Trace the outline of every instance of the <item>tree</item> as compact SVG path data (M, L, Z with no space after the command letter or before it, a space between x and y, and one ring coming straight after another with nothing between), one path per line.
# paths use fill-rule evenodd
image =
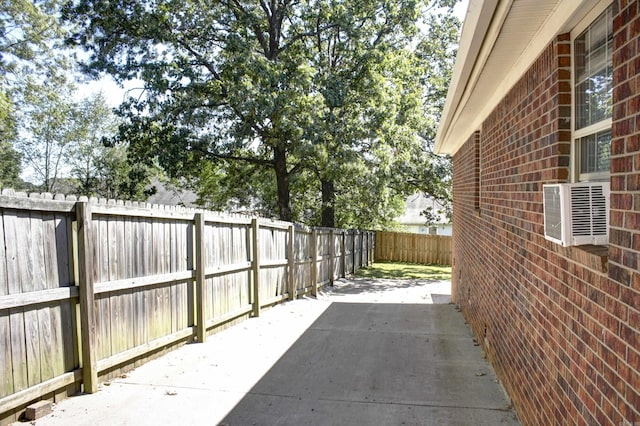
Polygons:
M244 213L250 212L259 214L264 217L278 217L278 211L275 193L276 187L273 174L270 170L257 166L234 161L230 162L204 163L199 175L190 186L198 196L198 203L210 209L224 211ZM296 212L292 212L296 218L300 217Z
M116 134L121 121L107 104L103 94L98 93L84 100L77 105L77 111L78 141L66 152L66 160L71 169L69 174L78 180L78 192L84 195L91 195L114 199L143 200L152 194L151 183L152 178L157 176L157 171L129 159L127 144L104 145L105 143Z
M17 141L17 148L22 155L24 164L33 171L33 175L41 183L43 191L54 192L63 167L67 164L63 160L72 146L78 142L82 135L81 117L72 98L74 87L65 76L58 75L47 80L47 84L43 84L31 78L27 79L26 90L22 101L19 121L21 129Z
M357 90L365 106L368 88L387 84L384 79L376 80L391 68L373 75L368 72L396 48L407 46L415 29L415 22L426 1L403 0L395 2L364 0L355 5L347 2L322 0L310 1L278 0L231 0L210 2L205 5L197 1L164 2L120 0L108 3L96 0L82 0L65 9L65 18L80 27L70 41L86 48L92 53L86 69L92 73L108 72L121 81L139 77L144 83L144 94L130 101L120 110L130 123L121 129L119 139L129 141L139 159L156 160L173 176L183 176L203 169L202 162L216 163L212 169L221 170L234 163L232 170L266 169L273 173L279 218L288 220L294 219L291 204L291 183L299 173L315 164L319 157L317 147L308 130L328 118L316 112L332 94L341 94L332 77L340 76L342 82L360 78L369 82ZM346 46L361 63L343 67L336 73L321 72L319 52L330 46L326 40L340 40L338 29L352 33ZM363 115L371 112L364 106L360 109L362 134L371 135L376 118ZM341 147L348 130L333 145ZM359 48L368 44L372 47L362 53ZM328 176L333 173L323 167L322 173ZM359 133L353 140L362 140Z
M26 78L30 75L32 83L36 75L41 76L63 72L67 69L69 62L63 51L57 49L61 41L63 32L57 19L57 11L60 3L56 0L35 1L21 0L0 0L1 9L0 18L0 120L0 141L10 141L15 137L17 120L15 114L19 109L16 105L27 84Z
M300 169L297 163L291 164L289 154L300 142L305 113L310 76L301 65L298 40L306 36L297 8L302 4L294 1L244 2L231 0L202 4L197 1L169 1L158 5L153 2L121 0L110 2L83 0L66 10L65 17L81 25L72 41L91 49L92 57L88 68L96 72L108 72L121 80L140 78L145 82L143 99L131 100L122 110L131 121L121 134L121 140L128 140L140 159L157 160L173 177L198 168L201 161L239 161L271 170L275 176L279 215L282 219L291 219L289 180Z
M13 105L11 101L4 93L0 92L0 188L5 187L10 187L14 188L19 186L20 164L20 155L13 147L11 141L15 139L16 126L15 125L15 117L13 113Z
M20 170L20 156L7 141L0 141L0 188L15 188L20 186L19 178Z
M398 206L398 202L386 203L389 199L397 200L419 189L439 198L449 198L450 160L433 154L432 148L440 112L444 103L450 71L453 65L460 23L451 14L455 1L433 1L420 13L427 18L421 25L423 32L417 32L415 9L394 9L395 4L381 4L375 1L360 1L357 8L349 7L350 3L333 2L331 7L318 14L316 25L318 30L315 38L306 40L309 51L313 51L314 89L322 97L316 107L313 126L308 128L307 139L312 142L311 165L320 195L321 214L318 223L324 226L350 226L356 219L352 214L340 214L339 209L353 212L350 206L340 202L341 197L350 200L351 205L374 206L380 220L371 219L371 226L379 226L390 221L388 214ZM369 164L355 176L351 166L358 161ZM354 183L359 181L367 184L368 191L354 191ZM353 197L357 193L366 198L361 202ZM367 169L372 173L362 180ZM374 182L379 186L368 185Z
M56 101L44 94L66 79L66 74L71 68L68 52L62 49L64 31L58 21L60 0L0 0L1 9L0 18L0 144L3 155L3 171L0 183L13 186L22 186L18 177L21 169L21 160L29 164L31 156L36 154L36 148L32 143L35 139L27 140L29 129L36 129L51 136L54 130L37 128L39 124L43 124L47 112L42 112ZM40 173L49 174L56 166L50 162L40 169ZM53 141L49 139L44 150L53 149ZM34 117L38 108L42 113L39 118ZM60 112L54 109L49 109L60 118ZM55 183L53 178L45 187ZM43 105L35 106L41 99ZM51 151L50 160L55 156Z

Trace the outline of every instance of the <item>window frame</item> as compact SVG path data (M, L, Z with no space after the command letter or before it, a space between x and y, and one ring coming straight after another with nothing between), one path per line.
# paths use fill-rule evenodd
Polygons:
M611 0L600 1L593 9L591 9L585 16L570 32L571 46L571 136L571 182L606 181L610 179L610 172L581 173L581 156L580 139L586 136L593 135L607 130L611 130L613 121L611 117L589 125L580 129L576 129L577 122L576 115L576 70L575 43L576 39L604 13L613 4Z

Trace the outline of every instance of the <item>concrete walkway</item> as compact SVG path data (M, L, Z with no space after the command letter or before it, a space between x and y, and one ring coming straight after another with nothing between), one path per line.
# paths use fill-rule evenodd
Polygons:
M448 282L427 282L357 279L340 282L324 291L317 299L304 298L263 311L262 315L210 337L205 344L191 344L138 368L126 376L104 385L98 393L70 398L57 405L52 414L37 421L36 425L217 425L515 425L519 424L489 365L483 358L460 314L448 301Z

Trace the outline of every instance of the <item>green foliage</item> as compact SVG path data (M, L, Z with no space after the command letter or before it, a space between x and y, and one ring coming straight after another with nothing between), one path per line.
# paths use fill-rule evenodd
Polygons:
M67 70L69 65L68 59L63 51L57 49L63 33L58 21L56 12L59 6L58 0L33 1L25 0L0 0L0 70L0 118L2 122L0 126L0 140L11 140L15 135L17 118L13 115L20 109L20 96L24 95L29 78L31 82L45 80L47 76L60 76Z
M450 57L432 59L431 55L451 54L456 21L427 21L430 34L423 36L416 22L440 7L451 8L455 1L400 0L396 1L362 0L355 5L344 0L282 1L233 0L225 2L129 0L80 0L67 5L63 17L79 27L68 42L85 48L91 53L85 68L92 76L106 71L120 81L136 78L144 81L144 90L121 107L120 113L126 120L115 141L128 144L138 163L158 164L173 177L191 181L205 206L232 210L245 207L285 219L324 225L382 227L401 209L403 196L419 187L433 186L433 192L447 193L431 179L442 180L440 160L429 153L432 131L443 97L431 112L431 97L444 96L438 69L450 66ZM439 34L440 40L428 39Z
M264 217L277 217L278 213L276 202L268 203L275 200L275 184L272 173L261 167L240 162L217 163L211 162L205 162L202 166L200 173L188 186L198 194L197 202L207 208L218 211L241 212L248 212L257 213Z
M113 199L144 200L150 195L149 189L152 179L158 175L158 171L153 168L130 161L128 154L128 145L122 143L109 146L105 145L103 141L114 136L117 132L120 121L107 104L102 92L84 100L78 106L77 123L79 135L78 141L69 150L66 155L67 163L71 168L71 175L78 180L77 192L84 195L96 196Z
M20 156L8 142L0 140L0 188L18 188L20 185L19 177L20 171Z
M67 153L72 145L78 142L83 132L79 125L81 117L72 99L74 88L64 77L50 80L45 85L28 76L21 106L19 121L21 131L18 137L16 146L22 155L24 165L32 170L35 178L42 184L42 191L53 192L57 190L57 182Z

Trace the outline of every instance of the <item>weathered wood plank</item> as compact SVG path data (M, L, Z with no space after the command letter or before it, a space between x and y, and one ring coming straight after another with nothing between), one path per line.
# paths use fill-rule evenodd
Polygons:
M150 293L151 303L151 314L149 332L149 338L153 340L161 337L162 319L162 290L156 287L152 287L147 291ZM150 271L154 274L161 274L161 255L163 248L161 239L162 235L161 223L156 220L151 221L152 237L152 244L149 248L152 254L151 257Z
M42 225L39 212L30 213L29 219L22 222L22 239L16 241L19 247L20 264L22 281L21 286L23 292L43 290L44 272L42 265L39 261L42 256ZM40 365L41 360L38 310L32 307L24 310L27 365L27 376L28 386L32 386L41 382Z
M93 216L90 223L95 233L92 239L92 244L96 244L92 250L95 254L95 263L93 267L94 282L109 281L109 259L108 248L109 244L108 231L108 224L105 217L97 216ZM110 322L110 304L109 298L105 295L94 295L94 300L97 315L96 320L97 333L96 334L96 352L98 359L106 358L111 355ZM91 290L95 292L95 287Z
M51 315L49 306L45 305L25 312L33 312L37 324L32 331L36 334L31 337L38 342L34 346L34 359L28 363L30 370L37 370L30 375L30 385L38 384L53 377L51 337ZM31 223L32 241L30 253L33 257L33 281L31 289L37 291L44 290L51 286L57 286L57 278L55 274L47 275L47 260L44 251L54 251L56 246L52 247L51 242L56 242L53 238L45 235L45 218L49 215L45 212L31 212Z
M178 331L180 329L179 325L181 312L180 295L180 285L176 284L172 284L170 287L171 293L171 333ZM170 264L170 273L175 273L179 271L179 254L180 250L179 245L179 240L178 223L170 223L170 243L171 247Z
M318 234L315 228L312 232L311 241L312 252L311 253L311 276L312 296L316 297L318 288Z
M10 196L0 195L0 206L4 209L26 210L33 211L60 212L65 212L70 213L75 211L75 202L69 201L48 200L42 199L35 199L24 197Z
M205 282L206 257L205 246L205 223L203 214L197 214L195 220L195 231L196 269L196 293L195 297L196 311L196 337L200 343L206 341L206 326L205 315L206 311Z
M131 272L129 279L135 279L144 275L142 263L144 230L143 230L144 222L138 217L130 217L132 225L131 238L132 243L131 254L132 259ZM144 311L144 300L143 289L130 287L132 292L132 316L133 326L132 330L133 336L133 347L141 345L145 340L143 328L145 322Z
M6 395L13 393L13 380L11 366L11 352L10 329L10 320L8 312L0 312L0 398ZM3 215L0 210L0 298L8 292L6 266L5 239L4 234Z
M63 373L65 369L65 352L61 319L61 303L49 305L49 311L46 318L41 322L45 343L42 353L42 378L46 380ZM62 282L60 275L64 274L66 279L66 271L58 271L58 256L65 256L68 252L68 246L58 246L56 227L61 225L53 214L45 214L43 218L43 225L44 265L46 280L45 288L57 289L62 285L69 285L68 281ZM69 348L72 352L74 348Z
M188 338L193 335L193 330L189 328L169 335L163 336L131 349L119 353L99 361L97 367L98 371L102 372L124 363L130 360L150 353L164 347Z
M62 300L77 298L79 293L77 287L63 287L61 288L10 295L0 296L0 310L5 310L15 308L24 308L32 306L30 305L47 304Z
M252 293L253 315L257 317L260 315L261 308L260 301L260 235L260 224L257 218L252 220L252 238L253 236L252 245Z
M13 383L12 362L11 329L9 312L0 310L0 398L14 393ZM9 292L7 277L7 257L5 249L4 220L2 212L0 210L0 299Z
M121 294L119 293L102 294L103 299L108 299L109 307L108 311L102 313L109 317L109 337L110 349L109 354L110 356L118 353L123 350L122 339L123 328ZM119 217L115 216L102 216L101 219L107 223L107 244L108 256L107 260L108 270L108 281L119 280L119 272L121 260L118 244L118 227Z
M195 271L185 271L180 272L145 276L120 280L97 283L95 285L95 293L100 294L110 292L124 291L130 289L135 289L139 288L173 283L195 278ZM212 270L210 275L214 275L216 271ZM246 268L238 268L238 270L247 269Z
M77 223L71 215L56 215L56 239L58 247L66 247L66 253L57 256L58 269L61 283L70 283L66 286L79 294L77 260ZM64 359L63 372L69 372L80 367L80 333L79 300L60 301L61 312L60 325L59 329L62 335L62 346ZM81 390L80 383L72 383L67 387L66 391L70 396Z
M82 371L84 392L93 393L98 390L96 344L96 338L95 311L93 285L93 258L91 254L93 249L92 233L92 216L91 209L87 203L82 202L77 205L78 239L79 274L81 325Z
M22 292L21 275L22 270L20 265L22 261L18 241L24 241L24 234L21 228L22 224L29 221L29 215L22 212L5 212L4 217L4 223L6 243L7 276L8 294L17 294ZM27 354L25 330L25 322L24 309L18 308L9 311L10 331L11 341L10 346L11 350L11 354L10 358L13 381L13 391L16 392L28 388L27 369Z
M188 221L193 220L194 212L182 211L175 211L142 207L137 207L101 204L92 204L92 210L96 215L107 216L114 216L135 217L149 219L183 220Z
M287 256L288 278L288 284L289 300L294 300L296 297L296 285L295 262L295 228L293 224L289 228L288 239Z
M133 256L135 243L135 239L133 233L133 218L125 216L121 228L122 236L122 248L124 260L121 272L121 279L127 279L133 277ZM127 331L124 348L129 349L136 346L135 341L135 332L136 326L134 320L133 306L134 292L132 288L124 293L124 317Z
M6 412L14 408L28 403L33 400L38 398L39 395L45 395L53 392L59 389L79 381L83 375L80 369L79 369L73 371L51 379L37 385L22 390L13 394L0 399L0 413Z

